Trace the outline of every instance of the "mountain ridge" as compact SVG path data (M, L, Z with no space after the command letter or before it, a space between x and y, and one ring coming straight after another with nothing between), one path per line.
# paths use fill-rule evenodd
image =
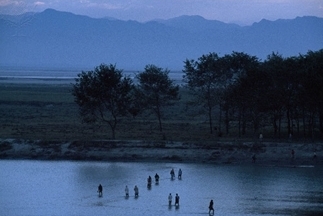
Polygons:
M210 52L215 52L221 55L229 54L234 51L241 52L256 56L260 59L264 59L274 51L286 57L305 53L310 50L316 51L323 48L323 18L308 16L294 18L296 19L270 21L264 19L249 26L240 26L236 24L229 24L215 20L207 20L200 16L182 16L166 20L156 20L143 23L131 20L126 21L109 18L93 18L68 12L57 11L53 9L48 9L42 12L18 17L0 16L0 48L0 65L42 66L83 67L94 67L102 63L115 64L120 68L130 70L142 70L146 64L155 64L160 67L176 70L182 70L185 59L195 59Z

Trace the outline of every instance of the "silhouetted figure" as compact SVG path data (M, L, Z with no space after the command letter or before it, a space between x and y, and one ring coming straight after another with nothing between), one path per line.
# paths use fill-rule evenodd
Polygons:
M168 197L169 207L172 203L172 197L171 192Z
M155 177L155 181L157 185L159 182L159 176L156 172Z
M152 179L150 175L147 180L147 186L150 187L152 183Z
M125 193L126 197L129 197L129 189L127 185L125 188Z
M294 159L295 153L294 149L292 149L291 152L292 159Z
M213 201L212 199L209 204L209 212L210 216L212 211L212 216L214 214Z
M176 192L175 201L175 206L179 206L179 200L180 198L178 194Z
M98 189L99 196L102 196L103 190L103 188L101 184L99 184Z
M139 190L137 186L134 187L135 197L138 197L139 195Z
M178 174L178 179L181 179L182 177L182 171L183 170L179 169Z
M171 178L171 179L175 178L175 172L173 168L170 172Z

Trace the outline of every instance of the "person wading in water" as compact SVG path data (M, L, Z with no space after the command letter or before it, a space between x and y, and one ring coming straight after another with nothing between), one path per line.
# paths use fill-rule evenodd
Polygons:
M213 215L214 214L213 201L212 199L209 204L209 215ZM211 214L211 212L212 212L212 213Z
M103 188L101 184L99 184L98 189L99 196L102 196Z

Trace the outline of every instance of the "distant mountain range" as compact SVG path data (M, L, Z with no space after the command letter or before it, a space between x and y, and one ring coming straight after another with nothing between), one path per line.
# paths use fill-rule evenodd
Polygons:
M29 13L17 16L0 15L0 66L53 67L57 68L76 67L93 68L101 63L114 64L121 69L142 71L147 64L154 64L160 67L172 70L182 70L185 59L196 59L202 55L211 52L216 52L221 56L236 51L254 55L263 60L274 51L286 57L305 53L310 50L315 51L323 48L323 18L313 17L299 17L289 20L279 20L273 21L263 20L250 26L241 26L213 20L207 20L199 16L183 16L167 20L156 20L144 23L133 21L125 21L109 18L98 19L48 9L40 13Z

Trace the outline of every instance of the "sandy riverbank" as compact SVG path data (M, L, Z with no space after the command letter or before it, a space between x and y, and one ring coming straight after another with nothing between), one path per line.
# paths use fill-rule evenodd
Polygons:
M167 142L127 141L101 141L81 142L77 141L65 143L48 143L40 141L32 141L9 139L0 139L0 159L28 159L51 160L82 160L86 161L90 160L107 161L136 161L177 162L200 163L231 164L245 164L252 163L252 156L256 155L256 164L275 166L302 166L323 165L323 143L302 143L256 142L216 142L210 145L205 145L197 143ZM291 152L294 148L295 154L293 159ZM316 152L316 158L314 158L314 152Z

